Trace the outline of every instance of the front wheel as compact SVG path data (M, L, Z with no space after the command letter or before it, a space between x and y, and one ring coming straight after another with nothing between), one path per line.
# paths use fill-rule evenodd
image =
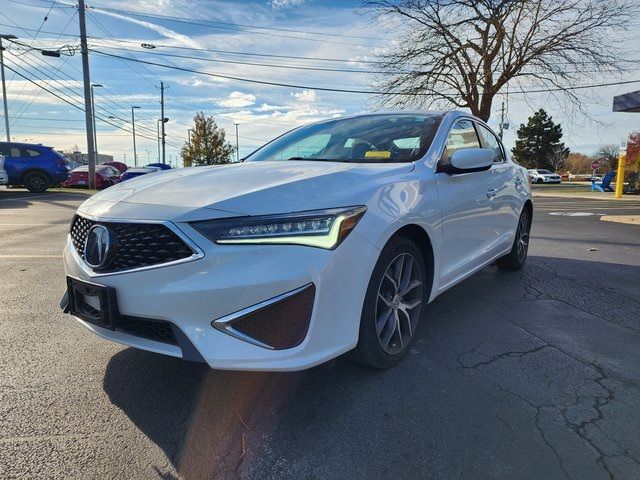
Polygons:
M516 231L515 239L510 252L496 261L496 265L501 269L506 270L518 270L522 268L527 258L530 235L531 221L531 217L526 207L522 212L519 219Z
M543 184L544 182L545 181L541 178L537 178L539 179L536 179L535 183L538 184Z
M35 193L40 193L46 191L50 184L49 178L46 174L39 172L31 172L26 175L24 179L24 185L30 192Z
M398 237L391 240L383 250L375 267L367 289L361 319L359 341L355 351L356 359L362 363L377 368L389 368L399 363L407 353L412 343L423 312L427 293L427 280L425 262L421 252L413 241L404 237Z

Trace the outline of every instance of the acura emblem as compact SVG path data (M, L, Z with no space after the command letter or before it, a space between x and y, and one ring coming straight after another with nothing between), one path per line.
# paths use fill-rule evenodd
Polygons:
M112 235L109 229L102 225L95 225L89 229L84 246L84 258L86 263L94 269L99 269L105 267L109 258L110 249L112 242Z

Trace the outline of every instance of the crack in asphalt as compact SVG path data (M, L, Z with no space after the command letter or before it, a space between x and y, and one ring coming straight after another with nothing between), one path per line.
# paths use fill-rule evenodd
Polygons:
M607 289L606 293L597 288L593 285L580 281L579 277L568 278L560 274L554 266L544 261L540 262L522 271L523 275L525 293L518 300L538 300L546 298L560 302L570 307L636 333L640 333L640 328L626 323L627 319L640 317L640 301L615 291ZM620 305L626 303L622 301L616 302L614 297L620 297L633 305L623 309L613 309L612 305ZM582 298L585 307L568 300L568 298ZM620 320L618 321L610 317L613 313ZM602 307L605 313L598 312ZM585 292L589 292L589 296L585 297ZM550 281L549 276L557 282Z
M640 460L633 455L617 441L604 432L599 423L605 420L604 408L616 400L614 389L606 385L606 381L615 381L626 386L626 383L608 375L600 365L577 357L569 353L560 347L540 337L526 328L516 323L501 312L496 310L495 314L506 320L529 336L542 344L527 350L516 350L504 352L474 363L465 363L462 357L472 354L487 355L478 351L481 344L477 344L474 348L457 356L457 362L460 368L467 370L475 370L491 380L499 390L516 398L535 410L534 424L539 433L542 440L555 456L559 467L567 479L573 478L568 472L562 456L549 439L541 422L540 418L545 410L551 410L561 417L566 428L571 431L580 439L592 448L597 456L596 461L604 470L610 480L615 478L608 460L618 457L624 457L640 466ZM486 374L483 367L488 367L502 360L517 359L521 360L525 357L549 349L554 350L593 371L597 377L586 379L573 390L574 401L562 408L553 404L543 404L539 405L518 393L508 389L499 383L499 379L492 378ZM591 418L583 419L577 423L570 418L570 410L579 406L583 401L592 399L590 409L595 413ZM620 450L613 453L606 451L588 431L589 426L596 428ZM580 390L589 385L590 381L598 385L604 394L581 395ZM535 291L535 287L530 287Z

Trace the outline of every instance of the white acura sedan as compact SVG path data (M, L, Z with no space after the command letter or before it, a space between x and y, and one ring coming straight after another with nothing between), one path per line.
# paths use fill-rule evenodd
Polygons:
M352 350L358 360L381 369L396 365L408 352L420 323L428 315L427 302L494 261L502 269L519 270L526 259L533 212L527 170L513 163L495 134L481 121L461 112L424 112L364 115L330 120L297 128L262 147L238 164L168 171L124 182L95 195L80 206L72 221L64 254L68 290L60 305L89 330L106 339L150 351L206 363L216 369L287 371L309 368Z

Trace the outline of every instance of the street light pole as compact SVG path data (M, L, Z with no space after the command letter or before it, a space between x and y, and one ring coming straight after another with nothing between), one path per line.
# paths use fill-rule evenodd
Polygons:
M4 48L2 45L2 38L9 40L18 38L16 36L7 34L0 34L0 67L2 87L3 96L4 114L6 137L8 143L10 140L10 132L8 112L7 97L6 91L5 76L3 53Z
M102 84L90 84L91 94L91 98L92 110L93 122L94 144L94 148L95 152L96 162L98 161L98 154L97 137L96 124L95 107L94 92L94 88L104 87Z
M139 109L142 107L136 106L131 106L132 123L133 145L134 162L134 166L137 166L137 160L136 145L135 124L135 118L134 111L135 109Z
M239 162L239 143L238 128L239 124L234 122L236 134L236 161Z

